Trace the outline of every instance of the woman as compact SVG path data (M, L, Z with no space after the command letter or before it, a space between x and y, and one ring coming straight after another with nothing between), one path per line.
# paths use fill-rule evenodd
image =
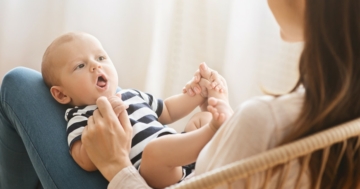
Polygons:
M325 129L337 124L360 116L359 84L360 80L360 52L360 23L359 0L267 0L280 26L283 39L289 41L305 41L304 50L301 57L299 82L295 89L302 85L306 91L294 90L289 94L277 98L268 96L250 100L240 106L229 120L223 126L203 150L198 158L195 173L200 174L232 162L258 153L286 142L292 141ZM0 123L0 188L26 188L39 186L39 178L44 188L104 188L107 184L106 180L101 178L98 173L84 173L66 155L66 141L62 140L64 120L61 115L65 108L55 104L38 74L26 69L15 69L4 78L1 90ZM90 157L105 178L110 181L109 188L149 188L129 162L128 155L131 129L128 125L112 122L114 116L106 99L100 98L98 104L102 117L94 117L95 123L86 129L83 142ZM337 171L331 165L338 160L331 156L323 178L322 188L359 188L359 150L354 150L350 143ZM311 158L310 176L303 180L305 189L308 185L314 185L314 181L317 177L317 172L314 168L321 155L317 154ZM293 176L288 181L290 187L296 174L289 174ZM341 147L330 150L335 155ZM295 165L291 171L295 173L299 165ZM192 82L187 88L196 86L196 82ZM261 179L259 174L254 180ZM240 181L235 187L241 187Z
M300 75L299 81L290 94L277 97L262 97L250 100L241 105L230 119L221 128L218 132L202 151L197 160L195 174L200 174L232 162L261 152L273 147L305 137L336 125L356 118L360 116L360 13L360 0L268 0L269 5L275 17L281 28L281 37L287 41L301 41L305 42L299 65ZM107 146L112 144L102 141L96 141L95 138L103 136L100 131L104 131L100 126L92 125L86 134L86 142L91 150L92 158L97 160L100 166L100 170L110 182L110 188L138 188L146 188L146 184L141 179L139 175L127 162L127 156L126 145L118 151L123 150L116 159L110 151L95 147L97 143ZM350 140L339 165L337 167L338 155L342 149L342 144L337 145L331 149L325 171L322 177L321 188L360 188L360 150L355 148L357 140ZM308 177L302 180L302 188L314 188L319 174L319 165L321 161L321 152L315 152L310 160ZM299 166L295 163L291 168L286 188L292 188ZM190 94L196 93L191 89L196 86L196 82L192 82L187 88ZM256 184L263 175L254 175L253 184ZM123 125L123 133L130 131L127 126ZM238 181L233 188L240 188L242 183ZM107 107L106 102L102 101L103 110ZM114 157L109 162L103 157ZM112 138L112 143L116 144L117 138ZM112 169L108 169L109 165L113 165ZM113 127L116 131L120 127Z

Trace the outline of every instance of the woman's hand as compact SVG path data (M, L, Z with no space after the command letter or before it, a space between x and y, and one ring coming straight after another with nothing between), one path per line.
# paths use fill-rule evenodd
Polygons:
M106 97L99 97L96 103L98 108L88 120L88 126L84 128L82 136L82 142L89 157L105 178L109 181L120 171L124 168L132 164L129 158L129 154L131 146L132 134L132 129L126 110L125 112L126 107L125 103L122 110L118 117L116 116L110 103Z
M116 94L116 95L108 97L107 98L110 103L113 110L116 116L119 117L121 112L124 111L124 107L126 110L128 107L128 105L124 104L123 100L122 102L121 94L119 93Z

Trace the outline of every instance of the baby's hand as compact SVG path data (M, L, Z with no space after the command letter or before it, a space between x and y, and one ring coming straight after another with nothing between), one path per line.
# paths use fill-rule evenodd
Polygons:
M118 118L121 113L122 112L128 108L128 105L123 102L121 98L121 94L119 93L116 94L116 95L108 97L108 101L109 101L113 109L116 116L117 116Z
M227 96L227 85L225 79L217 72L209 68L205 63L201 63L198 70L195 73L193 79L189 81L183 89L183 93L186 93L192 96L199 94L204 97L209 97L208 90L214 90L220 93L225 93L225 96Z

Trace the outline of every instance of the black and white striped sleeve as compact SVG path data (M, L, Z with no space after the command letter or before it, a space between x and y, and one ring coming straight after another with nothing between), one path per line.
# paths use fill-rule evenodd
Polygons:
M154 112L156 112L156 113L159 118L163 110L163 101L162 99L158 99L152 95L148 93L146 93L136 90L139 94L144 100L148 105L149 103L149 105Z
M66 111L65 118L68 121L66 130L67 136L67 140L70 150L75 141L81 140L81 136L84 128L87 124L88 119L92 114L94 109L96 109L96 106L87 106L83 107L80 107L70 108Z

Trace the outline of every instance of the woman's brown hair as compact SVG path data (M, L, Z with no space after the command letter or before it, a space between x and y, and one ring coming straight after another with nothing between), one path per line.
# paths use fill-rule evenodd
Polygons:
M323 130L330 128L344 122L360 117L360 0L306 0L304 35L305 42L299 65L300 76L298 82L293 91L301 85L305 87L305 97L301 113L295 124L295 130L282 141L282 144L302 138ZM331 149L322 179L321 188L348 189L360 188L360 155L359 148L355 149L357 139L349 139L343 154L340 158L339 155L342 151L343 144L336 144ZM312 155L309 166L313 188L318 177L322 158L322 151L318 151Z

